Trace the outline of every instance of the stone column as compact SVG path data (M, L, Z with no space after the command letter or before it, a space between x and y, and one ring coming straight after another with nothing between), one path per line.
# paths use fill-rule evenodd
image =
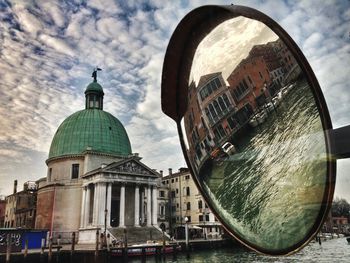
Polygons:
M158 207L158 199L157 201L158 195L158 190L156 186L153 186L152 193L152 225L157 226Z
M125 186L126 185L122 184L120 190L120 205L119 222L119 227L125 227Z
M149 185L147 188L147 226L151 226L152 225L151 210L151 206L152 202L151 197L151 188Z
M92 225L95 226L98 224L98 216L99 210L98 212L99 204L99 190L100 188L98 183L95 183L94 186L94 196L93 213L93 221Z
M139 219L140 215L139 216L140 203L139 186L140 185L136 185L135 188L135 203L134 207L135 211L134 216L134 225L138 227L139 225L140 227L139 223Z
M112 226L110 226L111 216L111 207L112 191L112 183L109 183L107 187L107 226L108 228Z
M87 227L89 223L90 211L90 202L91 190L89 186L86 187L85 205L85 209L84 213L85 211L84 218L84 227Z
M141 208L141 224L143 224L145 220L144 213L145 213L144 210L144 204L145 190L144 188L141 192L141 204L140 202Z
M100 183L99 186L99 196L98 219L98 225L100 226L104 226L105 211L106 205L106 183Z
M80 223L80 228L83 228L84 226L84 221L86 206L86 187L83 187L82 190L82 199L81 206Z

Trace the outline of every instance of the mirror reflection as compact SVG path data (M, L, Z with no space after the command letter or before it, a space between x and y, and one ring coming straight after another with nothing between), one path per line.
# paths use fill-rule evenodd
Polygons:
M188 147L187 152L192 168L205 195L211 197L208 201L225 224L231 228L238 238L256 247L271 251L288 249L310 237L312 229L321 216L320 212L327 179L326 145L321 121L313 95L304 74L290 51L279 37L263 23L242 17L238 17L220 24L205 37L197 48L193 61L188 90L188 107L183 122Z

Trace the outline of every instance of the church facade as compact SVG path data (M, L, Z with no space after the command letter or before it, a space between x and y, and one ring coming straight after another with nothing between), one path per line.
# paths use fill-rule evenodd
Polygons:
M97 81L96 72L93 73L94 81L87 86L85 93L85 109L77 112L66 118L58 128L52 141L48 158L46 162L48 169L46 180L40 180L37 198L37 211L35 229L49 229L51 238L56 239L59 235L62 241L69 241L73 232L78 233L78 243L95 243L96 230L108 232L115 238L116 229L125 229L146 228L161 232L159 219L159 194L158 190L161 186L161 175L141 162L141 158L136 154L132 153L129 139L125 129L119 120L109 113L103 110L103 101L104 93L102 87Z

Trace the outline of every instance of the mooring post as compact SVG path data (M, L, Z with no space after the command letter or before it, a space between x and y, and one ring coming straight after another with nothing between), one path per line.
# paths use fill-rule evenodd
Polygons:
M102 250L104 246L104 235L101 231L100 236L100 250Z
M110 235L108 232L106 241L107 245L107 250L109 253L110 249Z
M124 229L124 251L123 255L124 253L124 258L125 262L127 262L128 254L128 244L127 235L127 231L125 227Z
M45 246L45 238L42 238L41 241L41 254L43 255L44 254Z
M162 248L163 258L165 258L165 252L166 254L165 247L166 247L165 234L164 229L162 232L163 246Z
M75 245L76 234L74 231L72 234L72 238L71 251L71 255L70 260L71 258L71 263L75 262L74 261L74 257Z
M52 237L50 237L49 240L49 249L48 258L48 262L51 263L52 259Z
M61 246L60 245L61 239L61 235L58 235L57 240L57 250L56 259L56 263L59 263L60 253Z
M24 258L24 261L26 261L28 253L28 238L26 238L25 241Z
M98 259L99 249L99 230L97 230L96 233L96 237L95 252L95 261L96 263Z
M72 255L73 254L75 250L75 246L76 234L74 231L72 234L72 238L71 251Z
M9 263L10 262L11 250L11 235L9 232L7 235L6 245L7 243L6 256L6 263Z
M173 261L177 261L177 244L173 244Z

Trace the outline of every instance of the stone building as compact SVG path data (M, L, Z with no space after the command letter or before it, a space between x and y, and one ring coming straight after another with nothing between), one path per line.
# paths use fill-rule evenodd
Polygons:
M5 196L0 196L0 228L3 228L4 227L5 213L6 207L6 203Z
M60 234L63 241L69 241L72 232L79 232L78 238L80 243L94 243L97 229L111 234L112 238L117 239L118 231L125 229L136 231L143 228L152 229L155 233L160 232L158 225L158 188L160 184L160 174L143 164L138 154L133 154L127 132L119 120L109 113L103 110L103 102L104 94L102 86L97 82L97 71L93 73L94 81L87 86L85 93L85 109L77 112L66 118L58 128L52 141L47 162L47 179L40 182L38 191L36 228L49 229L51 236L55 239ZM145 241L146 237L141 235L139 241Z
M177 239L184 239L184 231L185 219L187 216L191 238L220 238L223 233L223 230L220 222L218 222L214 215L208 207L193 180L188 168L180 168L178 172L174 173L169 168L169 174L162 178L162 184L169 188L169 225L170 234Z
M17 191L17 180L15 180L14 185L14 191L12 195L7 196L5 200L6 204L5 215L3 224L5 228L23 228L30 229L34 228L35 220L36 209L37 191L37 182L28 182L24 183L23 190L18 192Z

